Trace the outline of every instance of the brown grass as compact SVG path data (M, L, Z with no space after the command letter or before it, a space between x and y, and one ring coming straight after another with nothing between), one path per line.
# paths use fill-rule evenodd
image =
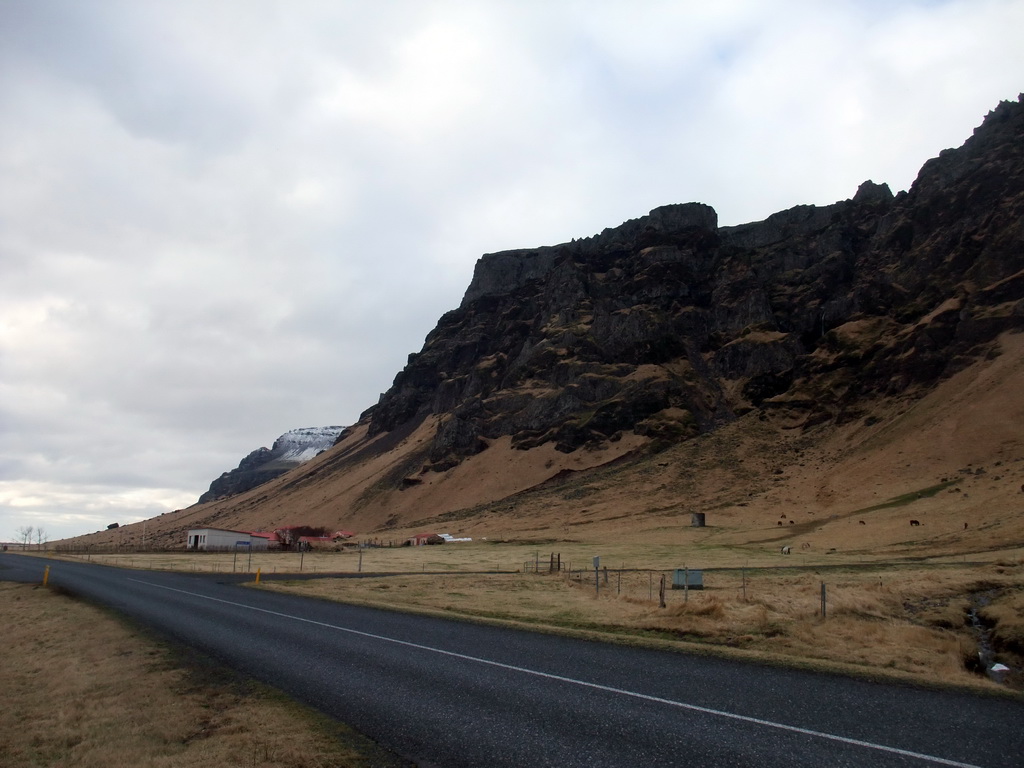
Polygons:
M978 594L990 601L979 615L992 626L998 660L1017 670L1024 667L1024 625L1020 603L1024 580L1021 557L995 559L996 551L973 555L975 562L950 556L915 562L907 558L887 562L869 554L829 553L813 548L782 557L777 548L726 547L696 538L680 544L667 535L658 543L622 539L600 544L549 539L481 541L440 546L367 549L362 556L364 573L395 574L386 578L269 582L271 588L292 590L333 599L410 610L438 611L470 619L519 622L564 631L594 631L640 643L643 638L716 650L741 650L788 663L840 664L864 673L904 675L920 681L986 687L991 684L977 674L978 635L965 619ZM301 557L293 553L256 553L251 567L265 574L307 572L355 572L359 566L358 553L313 552ZM129 566L231 572L232 554L183 553L91 556L91 560ZM690 593L687 603L682 591L669 591L667 610L657 606L658 581L663 572L671 583L672 569L686 563L703 568L708 590ZM572 578L526 574L537 562L544 572L553 552L576 571ZM597 553L611 567L596 599L591 559ZM827 585L828 619L819 617L821 582ZM1012 687L1024 688L1021 674L1010 678ZM470 575L469 571L506 571ZM234 565L242 571L242 557Z
M230 766L273 768L379 765L388 758L355 733L313 713L260 686L231 677L214 666L196 667L197 659L185 660L104 612L38 586L0 583L0 595L6 615L2 657L5 669L4 705L0 709L0 762L10 768L26 766L74 766L84 768L198 768Z
M998 645L1011 650L1024 657L1024 591L1019 588L1014 591L1000 596L979 611L980 616L986 621L994 625L994 636Z
M658 607L659 573L609 571L607 584L601 574L598 595L592 572L574 576L541 574L475 575L451 574L265 582L266 588L343 601L412 610L437 611L472 620L509 621L555 631L599 632L608 639L729 653L730 649L782 663L833 667L864 674L994 691L995 685L969 668L977 653L976 636L967 621L968 598L977 591L996 591L1008 597L992 601L986 615L1008 639L1016 638L1021 626L1019 599L1024 593L1024 565L874 566L827 570L801 569L763 569L704 571L705 591L667 590L667 608ZM1024 659L1004 644L998 657L1019 669ZM820 617L821 582L827 583L827 618Z

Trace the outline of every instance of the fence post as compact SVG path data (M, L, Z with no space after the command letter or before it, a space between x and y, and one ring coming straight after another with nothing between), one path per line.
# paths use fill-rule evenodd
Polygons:
M684 603L688 603L688 567L684 565Z
M659 593L660 607L665 609L666 605L665 597L666 583L666 578L665 574L662 574L660 580L660 589Z
M827 606L826 587L825 582L821 581L821 615L823 619L827 617Z

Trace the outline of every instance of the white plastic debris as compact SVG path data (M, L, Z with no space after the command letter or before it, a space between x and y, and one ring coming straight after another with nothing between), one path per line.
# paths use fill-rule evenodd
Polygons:
M1010 672L1010 668L1000 663L996 663L989 668L988 673L990 678L995 682L1000 683L1004 682L1008 672Z

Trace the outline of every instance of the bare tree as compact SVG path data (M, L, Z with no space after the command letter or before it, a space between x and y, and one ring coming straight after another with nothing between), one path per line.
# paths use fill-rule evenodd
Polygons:
M27 548L27 545L31 543L34 530L33 526L23 526L17 529L18 539L21 544L23 550Z
M37 526L35 530L35 538L37 546L37 549L42 549L44 545L48 542L48 535L44 528Z

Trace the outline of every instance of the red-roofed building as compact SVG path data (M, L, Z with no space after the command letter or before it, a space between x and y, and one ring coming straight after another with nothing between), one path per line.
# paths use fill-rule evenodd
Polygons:
M299 549L308 551L316 547L321 547L326 545L330 545L334 543L332 538L327 536L300 536L298 542Z

